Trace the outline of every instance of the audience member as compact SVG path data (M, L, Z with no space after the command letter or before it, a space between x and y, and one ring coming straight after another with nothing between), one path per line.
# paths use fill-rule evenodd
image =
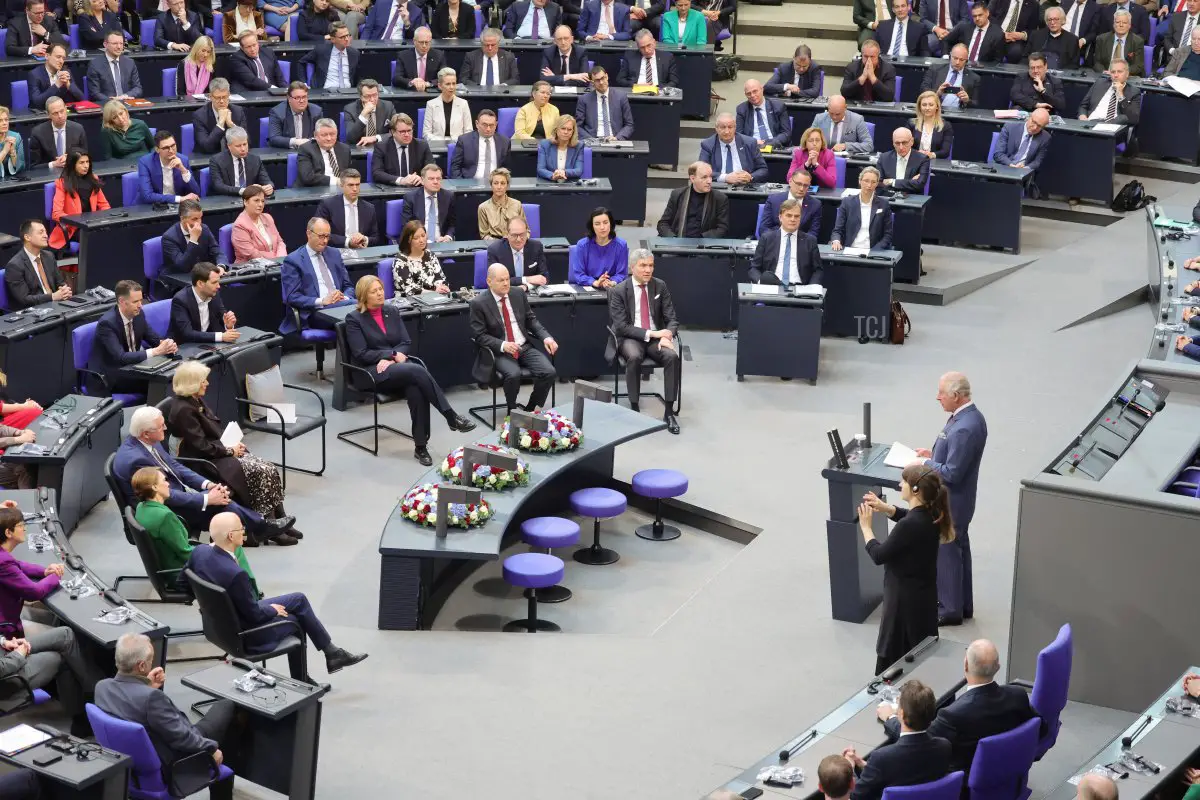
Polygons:
M857 153L869 153L874 151L874 143L870 132L862 116L855 112L847 110L846 99L840 95L835 95L828 98L826 110L816 115L811 127L820 129L828 145L834 152Z
M1025 122L1009 122L1002 127L991 159L996 163L1018 167L1025 167L1031 170L1028 185L1031 195L1035 197L1039 194L1036 185L1036 173L1048 152L1051 135L1045 128L1049 123L1049 113L1044 109L1039 108L1032 112Z
M435 292L448 295L450 291L445 274L436 255L428 250L428 236L425 226L421 221L414 219L405 224L399 239L397 256L393 261L392 268L395 294L403 297L420 295L425 292Z
M508 235L509 223L512 219L525 220L525 213L523 205L520 201L507 195L512 173L507 169L502 167L493 170L489 177L492 193L491 197L480 204L477 209L478 227L481 238L486 241L490 241L503 238Z
M471 130L472 121L470 107L465 99L456 95L457 79L455 71L448 67L444 67L437 72L437 81L439 96L431 99L426 103L422 135L423 139L457 139Z
M242 189L243 210L235 220L231 235L231 241L234 251L234 262L241 264L256 258L275 259L283 257L287 254L286 245L281 236L271 215L265 212L266 197L264 188L255 184Z
M573 32L567 25L560 25L554 29L554 44L544 49L540 74L541 78L553 86L587 86L591 79L588 64L588 55L585 48L575 44Z
M921 92L932 91L939 96L942 107L951 110L969 107L973 105L980 79L978 74L967 67L968 49L966 44L954 44L951 49L948 63L930 67L924 75L921 86Z
M714 135L702 141L700 148L700 160L712 166L716 181L730 185L739 185L764 182L767 178L767 167L754 138L737 133L734 113L722 112L716 118Z
M866 250L886 250L892 247L892 214L889 202L876 191L882 179L881 173L876 167L868 166L861 171L859 177L859 195L843 197L838 209L830 242L831 249L836 252L848 247Z
M235 125L225 133L226 147L210 159L209 164L210 186L209 195L243 196L250 186L259 186L267 197L273 194L274 188L269 175L261 159L250 152L247 130Z
M1077 785L1076 800L1118 800L1118 788L1115 782L1109 777L1092 772L1087 772L1081 776ZM1189 770L1187 778L1192 778L1196 770ZM1191 800L1186 793L1184 798ZM1189 793L1195 794L1189 787Z
M514 85L520 83L516 58L511 52L499 48L502 33L494 28L487 28L480 34L480 49L466 53L463 63L461 80L463 84L488 87L499 85Z
M110 205L106 198L102 188L103 181L94 174L91 159L88 153L80 150L71 150L68 155L67 161L60 176L55 180L52 207L52 219L55 224L49 240L50 247L59 252L67 250L69 243L78 241L78 229L63 222L63 217L88 212L95 212L109 209ZM88 199L84 208L84 197Z
M1041 26L1039 6L1037 0L993 0L989 5L990 16L994 17L997 26L1003 33L1005 43L1004 48L1005 58L1008 63L1016 63L1021 62L1029 32Z
M369 3L365 3L360 0L329 0L337 12L338 18L348 26L354 40L360 38L358 32L365 23Z
M748 273L751 282L756 283L789 285L796 284L822 284L823 272L816 239L800 231L802 208L801 202L789 198L781 204L776 227L760 233Z
M952 48L960 43L968 48L967 62L972 65L999 63L1006 55L1006 39L1004 29L991 25L988 5L982 0L975 0L971 9L971 19L962 21L954 27L942 42L944 48Z
M549 82L540 80L533 84L531 92L531 101L520 108L515 118L513 139L545 139L556 123L560 115L559 109L550 102L552 88Z
M313 139L317 121L322 118L322 108L315 104L310 104L308 87L302 81L292 81L288 86L288 99L271 108L268 115L268 141L271 147L298 149Z
M330 228L325 220L313 216L308 222L306 228L307 244L287 255L281 266L281 283L286 308L280 332L286 334L296 332L298 316L299 328L317 328L332 329L333 325L312 312L318 309L346 304L354 301L354 291L339 251L328 247Z
M600 289L608 289L625 279L628 272L628 244L616 234L616 226L610 211L604 207L598 207L591 212L587 224L587 235L576 243L574 257L571 262L569 280L572 284Z
M636 85L648 85L673 88L679 86L678 68L673 55L666 52L657 52L654 35L648 30L643 28L634 36L638 52L626 51L623 57L617 80L617 86L629 87Z
M60 274L55 257L48 249L49 242L45 226L41 220L30 219L20 223L19 232L22 247L6 264L4 278L10 309L17 310L69 298L73 293Z
M179 155L174 135L169 130L160 130L154 135L155 151L138 159L139 196L142 202L176 204L186 199L198 199L200 189L185 157Z
M902 687L894 719L899 731L898 739L894 743L875 748L865 760L852 748L847 748L843 754L855 767L858 779L850 796L851 800L879 800L888 787L910 786L932 782L943 777L950 771L951 745L946 739L932 732L931 725L937 713L937 704L933 690L918 680L909 680Z
M80 124L67 119L68 111L65 103L60 97L51 97L46 104L48 120L37 125L30 132L29 166L48 165L55 168L62 168L65 164L67 154L70 149L88 150L85 131Z
M1190 37L1190 46L1177 48L1174 54L1170 59L1165 69L1165 76L1176 75L1193 80L1200 80L1200 25L1193 28ZM1097 40L1099 46L1100 36Z
M834 151L826 146L825 135L819 127L811 127L801 135L799 146L793 148L792 156L787 175L789 182L795 174L802 172L810 176L810 182L824 188L836 188L838 180Z
M225 138L228 131L235 127L246 128L247 117L243 109L230 103L231 88L228 81L223 78L215 78L209 83L209 103L194 112L192 116L195 152L212 155L221 152L225 145Z
M545 0L518 0L508 6L502 29L505 38L543 40L552 38L552 33L562 20L562 10L558 3Z
M542 179L558 182L569 180L576 180L583 177L586 148L579 142L576 132L576 121L573 116L563 115L557 120L551 131L551 136L539 144L537 168L537 176Z
M329 0L308 0L298 17L297 26L298 41L305 41L320 42L328 40L330 33L331 25L339 20L337 13L332 7Z
M414 122L407 114L400 113L392 116L389 123L390 136L382 135L374 150L372 182L378 184L390 184L404 186L417 186L421 181L419 172L425 165L434 163L434 158L428 144L423 139L414 139Z
M535 239L531 238L527 222L524 216L509 218L505 238L493 241L487 248L487 256L489 264L501 264L509 270L511 283L520 288L544 285L548 283L550 270L545 258L543 245Z
M1090 119L1126 125L1132 130L1139 123L1142 94L1140 86L1128 82L1129 75L1128 66L1123 60L1115 60L1110 63L1108 77L1101 76L1092 86L1078 108L1078 117L1082 120Z
M819 763L817 773L818 789L826 800L848 800L855 785L853 765L843 754L825 756Z
M779 227L779 215L783 202L792 198L800 205L801 211L799 227L802 232L817 240L822 217L822 204L819 200L809 195L812 185L812 174L807 170L799 169L792 172L788 179L788 188L781 192L768 195L758 220L758 235Z
M632 139L634 134L634 120L628 97L624 91L610 88L610 80L607 72L602 66L593 66L589 74L593 90L580 96L577 105L575 115L580 135L584 138L599 138L608 141L620 140L627 141Z
M402 223L406 224L412 220L422 221L429 236L433 241L441 242L454 240L455 224L453 191L441 189L442 172L440 167L432 162L421 169L421 187L413 190L405 195L402 210Z
M33 57L45 57L50 44L57 43L66 44L67 40L59 28L53 14L48 15L45 3L41 0L25 0L23 13L18 13L9 17L6 24L6 35L5 46L7 58L18 59Z
M236 0L236 4L225 12L223 16L223 37L225 42L241 41L241 35L253 33L258 41L266 41L266 23L264 15L256 6L255 0Z
M348 144L338 141L338 129L332 119L320 118L315 121L313 139L300 145L297 158L298 186L337 186L345 170L349 169L351 164L351 149Z
M229 64L231 85L234 91L240 92L253 91L264 91L272 87L281 87L286 85L282 71L272 51L268 48L262 48L256 32L248 30L233 39L226 39L226 41L237 41L239 45L238 51L231 56ZM272 146L287 146L272 143ZM291 95L291 86L289 86L289 98ZM304 97L307 101L307 91Z
M910 6L908 0L892 0L893 18L880 22L873 33L872 38L878 43L880 51L893 59L908 56L929 56L930 52L927 40L925 27L920 19L910 15Z
M674 0L674 9L663 14L660 29L660 39L665 44L702 47L708 43L707 21L704 14L699 10L692 9L691 0Z
M258 5L262 12L264 21L270 34L270 28L278 31L280 39L286 42L292 39L290 28L292 15L301 11L301 1L282 4L258 0Z
M311 79L307 81L311 86L329 91L337 91L349 89L356 85L360 53L358 49L350 46L350 33L345 24L339 22L332 25L329 40L316 45L299 60L300 67L311 71ZM377 2L376 9L382 5Z
M862 44L860 56L846 66L841 88L841 95L847 100L858 102L892 102L895 98L895 70L893 66L880 58L880 49L878 43L873 40L868 40Z
M87 0L86 3L81 2L75 7L84 6L83 13L75 13L74 22L78 27L78 39L82 50L103 50L105 36L111 31L123 32L121 21L115 13L109 9L107 0ZM155 43L156 48L158 37L156 28ZM165 42L161 49L166 49Z
M428 27L420 27L415 32L413 38L413 48L404 48L397 55L395 71L392 81L393 86L413 89L417 91L424 91L431 86L440 86L441 71L445 68L445 57L441 51L432 49L433 36Z
M737 107L737 133L754 139L760 148L768 146L778 148L787 147L791 141L792 125L790 116L781 101L765 98L762 84L753 78L744 83L744 93L747 99Z
M768 96L782 96L790 98L815 98L821 94L824 77L823 69L812 61L811 50L807 44L797 46L792 60L778 65L774 70L764 89Z
M110 99L122 101L143 96L143 90L136 64L125 52L125 43L124 34L119 31L109 31L105 36L103 53L95 57L89 64L87 71L87 81L90 99L102 105L107 103Z
M156 146L153 135L144 120L131 117L125 104L119 100L113 99L103 105L99 160L124 159L134 156L143 156L153 152Z
M172 354L177 351L177 344L169 338L162 338L148 325L142 312L143 294L140 284L130 280L121 280L115 286L116 306L105 312L98 320L88 365L90 372L102 375L108 393L125 393L144 394L148 383L145 379L127 377L121 373L121 367L142 363L148 358ZM133 473L130 469L126 474L126 479Z
M1150 14L1143 5L1129 0L1114 0L1114 2L1101 5L1099 25L1101 33L1115 30L1115 15L1123 11L1130 14L1131 28L1133 32L1141 41L1146 42L1150 37Z
M480 182L485 181L495 167L505 166L511 147L509 138L497 132L497 115L493 110L485 108L476 117L474 131L461 135L457 140L453 156L450 161L449 178L472 178Z
M1112 20L1111 29L1097 36L1092 52L1091 66L1095 71L1107 73L1111 61L1117 59L1125 60L1129 66L1130 75L1140 77L1144 75L1144 45L1147 40L1137 33L1131 31L1131 16L1128 11L1118 10ZM1113 8L1117 2L1103 7L1105 9ZM1168 64L1167 74L1174 74ZM1139 5L1133 4L1132 8L1141 9Z
M628 40L632 37L631 16L631 8L628 4L615 2L611 0L587 0L581 7L576 28L576 36L585 42L611 40Z
M1033 53L1041 53L1045 56L1048 69L1076 69L1080 60L1080 51L1079 38L1065 28L1066 14L1061 6L1052 6L1047 8L1044 15L1046 27L1037 29L1030 34L1027 47L1031 59Z
M425 22L422 6L411 0L381 0L372 4L360 37L364 39L397 42L412 38L415 29L423 26Z
M77 102L83 100L83 92L75 82L70 72L65 66L67 54L67 45L60 43L54 43L48 47L45 62L34 67L28 74L27 81L30 105L32 109L45 110L47 101L52 97L59 97L65 102ZM93 0L102 4L104 0Z
M1029 112L1042 107L1053 114L1060 114L1064 112L1066 104L1065 92L1060 78L1048 72L1046 58L1041 52L1034 52L1029 55L1027 74L1017 75L1010 93L1010 101L1013 106Z
M941 56L944 51L942 42L949 34L954 27L963 22L969 20L970 14L970 5L968 0L932 0L937 7L922 9L921 14L923 24L927 32L926 40L930 53L936 56Z
M344 140L348 143L354 143L354 147L373 147L387 137L389 123L396 112L391 101L380 98L381 88L379 83L372 78L365 78L359 81L358 90L358 98L344 108L345 132Z
M1065 28L1077 38L1081 54L1094 43L1096 37L1100 32L1100 8L1097 0L1067 0L1060 5L1066 13Z
M882 22L890 19L891 15L890 7L886 0L854 0L852 18L858 29L857 43L859 47L872 37L873 33Z
M192 45L204 34L204 25L199 14L186 8L186 0L167 0L167 10L159 15L155 25L154 38L154 45L156 49L189 53ZM120 30L116 17L112 15L113 29ZM94 4L101 0L93 0Z
M461 0L446 0L437 4L431 16L431 22L432 34L440 39L465 39L470 40L476 38L476 19L474 6Z
M721 191L712 189L713 171L710 165L702 161L697 161L688 166L689 181L687 186L672 190L665 210L657 225L658 236L666 237L709 238L724 238L728 230L729 212L729 200Z
M232 343L239 339L236 315L231 311L226 311L219 295L222 270L212 262L204 261L196 264L189 273L191 285L176 292L171 302L168 336L177 342L190 343ZM186 361L177 368L177 377L186 365L201 365L200 361ZM174 394L182 396L177 389Z
M178 65L176 75L176 92L182 96L208 93L215 67L215 46L213 40L206 35L198 38L192 45L188 54ZM239 50L233 57L232 65L241 54Z
M1173 55L1181 45L1186 47L1190 38L1190 32L1195 29L1200 22L1200 0L1184 0L1185 9L1171 14L1166 33L1162 37L1162 47L1168 57ZM1165 16L1162 12L1169 11L1171 5L1165 3L1160 10L1159 17Z
M669 288L664 280L654 277L654 256L648 249L637 249L630 255L629 276L608 292L609 320L616 347L626 362L625 376L630 408L636 412L640 412L640 386L642 363L648 359L663 368L665 405L663 418L670 433L678 436L680 427L674 412L674 404L679 392L680 362L677 339L679 325ZM611 362L616 358L616 352L611 341L605 358Z
M35 463L26 464L16 461L0 461L0 488L11 490L27 489L32 490L38 488L37 467ZM6 420L0 422L0 449L14 448L24 444L36 442L36 431L8 424ZM0 592L3 591L5 579L9 577L4 570L4 563L0 559ZM5 676L0 675L0 681Z
M915 117L906 123L914 138L918 152L930 159L949 159L952 153L954 136L952 125L942 117L942 108L936 92L924 90L918 97L915 106Z
M179 224L173 225L162 234L163 271L169 274L183 275L192 273L193 269L202 262L214 264L220 262L221 258L219 247L216 239L207 225L203 223L203 213L199 200L185 200L179 204Z
M369 202L358 202L362 175L352 167L343 173L340 182L342 194L327 196L319 202L315 215L326 220L331 226L330 244L335 247L355 249L381 245L384 240L378 231L374 206Z
M928 182L930 166L930 160L922 153L913 151L913 135L908 127L899 127L892 134L893 150L882 153L878 161L878 167L883 178L882 185L888 191L919 194L924 193Z
M645 28L655 37L659 36L661 25L661 18L666 9L666 0L635 0L630 6L630 21L631 33L635 34Z

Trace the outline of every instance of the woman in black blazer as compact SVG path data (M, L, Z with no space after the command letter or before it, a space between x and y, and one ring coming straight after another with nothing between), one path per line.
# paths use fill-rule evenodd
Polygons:
M912 463L902 471L900 483L901 498L910 506L907 510L884 503L873 493L867 493L858 509L858 517L867 552L874 563L884 566L884 595L877 649L876 675L880 674L928 636L938 636L937 562L940 545L952 542L955 536L949 506L949 494L937 471L920 463ZM874 511L882 513L897 523L885 542L880 542L874 536L872 525Z
M926 91L919 96L916 103L916 116L905 124L913 132L914 148L931 159L951 159L954 135L951 123L942 118L940 100L934 91Z
M845 196L839 205L830 242L831 249L836 252L846 247L866 247L870 249L886 250L892 248L892 214L888 200L876 192L881 180L881 173L875 166L867 166L862 169L859 176L859 196ZM859 240L859 235L863 230L867 231L866 241Z
M324 41L328 39L331 24L338 20L337 12L332 8L328 0L309 0L299 15L298 40L303 41Z
M101 50L107 33L111 31L123 32L123 28L120 20L114 12L108 9L106 0L90 0L86 11L77 15L75 21L79 26L79 38L81 47L86 50ZM152 47L152 42L146 46Z
M414 445L414 458L424 466L433 465L427 447L430 431L430 405L435 405L452 430L466 432L477 427L470 420L457 414L450 405L440 387L421 362L407 357L412 343L397 308L385 304L386 294L382 283L376 275L367 275L359 279L355 286L356 310L346 315L345 328L347 348L353 364L369 372L373 381L370 385L357 370L351 374L352 382L362 389L406 397L410 412Z
M435 8L431 16L430 25L434 39L476 39L476 23L474 7L460 0L456 0L452 3L447 0L443 0ZM451 10L455 11L455 19L451 20Z

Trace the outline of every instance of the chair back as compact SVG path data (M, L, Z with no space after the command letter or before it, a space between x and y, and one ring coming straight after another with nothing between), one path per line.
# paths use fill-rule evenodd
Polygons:
M259 147L264 148L268 146L268 139L269 121L267 116L259 119Z
M167 800L170 796L167 785L163 779L163 766L145 728L139 724L111 716L92 703L87 703L85 709L97 741L101 746L128 756L132 759L129 781L129 796L138 800Z
M298 180L298 154L294 151L288 153L286 163L286 176L287 186L290 188L295 186Z
M876 152L880 149L875 146L875 123L869 121L865 123L868 130L871 142L871 152Z
M220 227L218 233L218 243L223 263L230 265L235 264L235 257L232 242L232 234L233 224L229 223Z
M339 112L338 129L339 133L338 140L342 142L346 142L346 130L345 111Z
M185 568L183 573L199 606L202 622L203 633L208 641L230 655L244 659L247 655L240 636L241 625L232 602L224 588L200 578L193 570Z
M154 37L157 20L157 15L149 19L143 19L140 24L140 37L139 41L143 49L152 50L154 45Z
M77 23L73 23L68 26L68 42L71 49L82 49L79 31L79 26Z
M142 311L146 318L147 326L161 337L166 337L169 328L171 299L165 299L149 303L143 306Z
M365 166L366 170L365 174L363 178L363 183L373 182L373 156L374 150L372 148L367 150L366 157L366 162Z
M28 83L27 80L11 81L12 110L15 112L28 111L30 107Z
M1143 50L1144 64L1144 75L1147 77L1154 77L1153 61L1154 45L1150 45L1144 46ZM1154 39L1154 27L1152 26L1151 38Z
M7 311L10 309L7 287L4 280L5 270L6 269L0 268L0 310Z
M486 288L486 275L489 264L486 250L476 250L473 255L474 260L473 267L473 282L474 288L479 289Z
M157 282L163 264L162 237L158 236L144 241L142 249L143 255L143 270L151 296L154 294L153 290Z
M387 299L394 298L394 277L392 271L394 263L394 259L388 258L379 261L376 266L376 274L382 285Z
M906 786L891 786L884 789L882 800L959 800L965 775L961 770L950 773L939 780L921 784Z
M403 226L402 222L403 216L403 199L396 199L394 200L388 200L385 205L385 227L386 235L391 239L396 240L400 236Z
M898 103L901 102L901 96L903 77L898 75L895 80L893 101Z
M418 108L417 115L417 125L415 133L418 138L423 138L423 134L425 114L425 107L423 106ZM396 72L393 66L393 74ZM448 170L448 164L447 166L447 172Z
M194 123L186 123L181 126L181 153L190 160L194 150Z
M456 148L456 140L450 140L447 144L447 168L446 175L449 177L454 177L449 173L450 168L453 163L453 159Z
M314 66L311 62L310 64L306 64L306 83L311 86L313 74Z
M498 120L497 131L502 135L511 139L515 132L515 120L518 110L516 107L498 108Z
M164 579L161 563L149 532L137 520L132 506L128 506L124 509L123 518L127 537L131 538L138 551L150 584L165 602L180 603L191 603L192 597L187 593L179 590L173 579Z
M223 25L223 13L219 11L212 12L213 25L212 29L207 31L208 35L213 38L215 45L220 45L225 44Z
M760 203L757 207L756 225L755 229L754 238L759 239L764 219L765 211L767 206L765 203Z
M94 339L97 322L93 321L72 329L73 365L77 372L77 387L83 394L87 394L87 382L82 371L87 369Z
M572 273L577 262L577 244L572 244L569 246L568 265L568 276Z
M115 453L111 453L107 458L104 467L104 479L117 506L118 512L122 519L125 535L131 544L135 544L131 531L125 523L127 512L131 511L130 502L131 498L126 496L123 488L114 471Z
M53 199L56 188L55 181L44 184L44 219L48 221L48 225L53 225L52 219L53 211Z
M208 195L210 184L210 167L204 167L199 172L199 177L200 197L207 197Z
M289 15L288 30L288 40L292 42L298 42L299 40L298 30L299 14L297 13L293 13Z
M162 97L178 97L177 80L178 67L170 67L164 69L162 73Z
M129 207L138 205L140 201L140 190L138 174L135 171L123 173L121 177L122 199L122 206Z
M994 155L998 144L999 132L993 132L991 136L990 144L987 157L987 163L995 163L994 159Z
M846 182L846 164L848 159L835 155L835 188L845 188Z
M485 28L483 12L477 6L474 11L475 21L475 29L477 33L481 33Z
M536 239L541 238L540 205L531 203L523 203L522 206L528 224L530 236Z
M1035 716L1013 730L981 739L978 744L970 769L968 782L970 800L1025 800L1030 794L1027 784L1027 777L1035 757L1041 720Z
M1031 705L1041 718L1046 729L1039 739L1036 758L1040 759L1055 743L1061 726L1060 715L1067 701L1072 667L1073 639L1071 625L1067 624L1062 625L1055 640L1039 653L1034 683L1031 695Z
M291 82L291 62L280 60L277 62L283 77L285 86Z
M593 150L589 147L585 147L583 151L583 165L581 178L585 179L591 179L593 176Z

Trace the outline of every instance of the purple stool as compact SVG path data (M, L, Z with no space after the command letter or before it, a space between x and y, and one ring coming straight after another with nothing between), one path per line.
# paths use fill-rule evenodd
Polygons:
M524 596L528 599L528 618L523 620L515 620L504 625L503 631L523 631L532 633L539 631L559 631L560 627L555 623L537 619L537 591L554 586L562 579L564 571L564 561L551 555L539 553L522 553L506 558L503 564L503 578L510 584L525 588Z
M580 528L573 520L557 517L535 517L521 523L522 538L528 544L534 547L546 548L548 554L553 548L574 545L580 541ZM572 597L572 592L564 586L556 585L537 589L537 600L544 603L553 603L562 602Z
M662 513L662 499L678 497L686 493L688 486L688 477L679 471L661 469L641 470L633 476L632 487L635 493L644 497L655 499L656 520L651 524L639 526L634 532L641 538L656 541L667 541L679 538L682 534L678 527L663 524Z
M576 561L590 565L608 565L619 561L619 554L611 549L601 547L599 542L600 528L600 520L619 516L626 511L627 501L624 495L614 490L606 488L589 488L573 492L570 496L570 506L577 515L594 518L594 541L590 548L575 551L573 556Z

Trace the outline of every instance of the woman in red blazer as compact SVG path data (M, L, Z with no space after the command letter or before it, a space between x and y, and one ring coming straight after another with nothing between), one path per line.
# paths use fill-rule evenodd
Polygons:
M813 127L805 131L800 140L800 144L794 149L792 159L787 174L788 181L797 169L806 168L812 174L813 184L825 188L835 188L837 180L834 152L828 147L823 133L819 128Z
M232 232L232 241L235 263L242 263L255 258L281 258L287 255L287 248L281 237L271 216L265 212L265 194L259 186L253 185L243 191L244 211L236 218Z
M52 204L52 218L55 224L49 239L49 245L56 250L63 250L77 237L77 228L61 223L62 216L79 214L84 211L81 199L85 194L89 197L87 210L92 212L109 209L110 205L101 189L102 181L93 173L91 159L87 152L73 147L69 152L61 175L55 182L55 189Z

